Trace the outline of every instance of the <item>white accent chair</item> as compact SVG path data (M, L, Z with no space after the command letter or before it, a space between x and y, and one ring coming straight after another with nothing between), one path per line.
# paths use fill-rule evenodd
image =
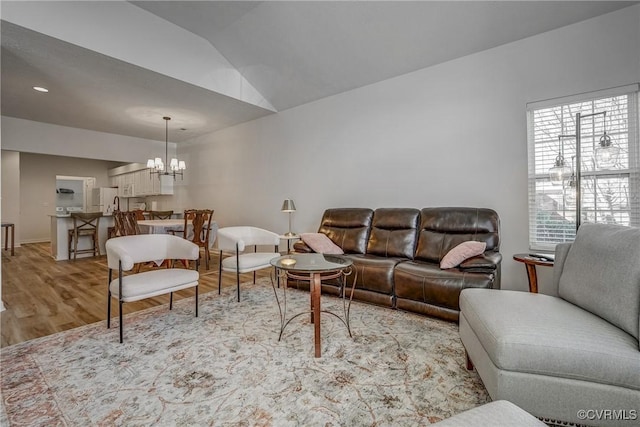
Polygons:
M219 295L221 292L222 271L236 272L238 303L240 300L240 273L253 272L253 281L255 284L257 270L271 267L270 261L275 258L280 256L279 249L280 238L278 234L264 229L248 226L236 226L232 227L225 227L218 230L218 247L220 251L219 272ZM274 252L258 252L258 246L266 246L268 245L274 246ZM247 246L254 246L254 252L244 253ZM233 255L223 259L223 252L233 253Z
M198 271L199 247L195 244L177 236L165 234L142 234L112 238L106 241L107 260L109 269L108 284L107 328L110 328L111 314L111 297L117 298L119 303L119 315L120 343L123 343L123 303L135 301L170 293L170 309L172 309L174 291L195 287L195 316L198 317L198 285L199 275ZM195 270L182 268L161 268L146 272L125 275L124 272L132 270L135 264L162 260L195 260ZM118 272L117 278L113 279L113 270Z

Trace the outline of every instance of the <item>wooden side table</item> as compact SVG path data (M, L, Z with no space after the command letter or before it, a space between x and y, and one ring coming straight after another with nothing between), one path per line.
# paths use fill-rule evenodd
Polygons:
M515 254L513 257L514 260L519 262L524 263L527 271L529 287L529 291L532 293L538 293L537 274L536 270L536 266L554 267L554 262L550 260L523 253L524 254Z
M5 252L8 248L8 246L9 228L11 231L10 230L11 248L11 255L14 256L14 249L15 227L14 223L4 222L2 222L1 225L2 228L5 228L5 246L4 248Z

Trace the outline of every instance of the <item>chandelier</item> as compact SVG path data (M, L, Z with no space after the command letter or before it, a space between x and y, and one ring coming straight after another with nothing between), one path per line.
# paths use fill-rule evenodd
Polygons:
M166 115L163 119L165 122L165 163L159 156L154 159L148 159L147 166L151 174L158 174L158 177L172 175L175 181L176 176L179 175L183 179L183 172L186 168L185 162L177 159L178 158L172 158L169 163L167 163L168 157L168 121L172 119Z

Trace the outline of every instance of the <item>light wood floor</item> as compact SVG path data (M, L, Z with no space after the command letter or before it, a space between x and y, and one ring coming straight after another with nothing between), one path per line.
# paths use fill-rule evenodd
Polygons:
M25 244L15 250L15 256L10 256L10 251L2 251L1 261L2 275L2 299L6 309L0 313L1 325L1 346L3 347L92 323L106 320L107 292L108 273L105 255L99 257L80 259L76 261L56 261L50 256L50 243L39 243L35 244ZM215 250L211 252L212 257L209 270L205 270L203 262L200 269L200 294L218 290L218 254ZM168 303L169 295L124 304L124 314L163 304ZM223 273L222 287L236 286L235 273ZM174 300L194 296L194 289L189 289L174 293ZM257 271L257 277L268 277L270 273L269 269ZM251 281L253 277L252 273L241 275L241 282ZM117 302L112 300L112 317L117 315Z

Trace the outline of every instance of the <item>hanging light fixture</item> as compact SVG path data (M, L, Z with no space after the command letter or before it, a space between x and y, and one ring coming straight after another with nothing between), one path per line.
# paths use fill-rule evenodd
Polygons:
M604 113L603 125L604 131L603 135L600 139L598 148L596 148L594 157L595 157L596 166L600 169L612 169L617 164L620 152L620 148L616 145L612 143L610 136L606 133L606 110Z
M550 179L553 184L559 184L568 179L567 185L563 189L567 205L575 205L575 214L576 230L580 227L582 220L582 187L581 189L582 175L581 152L582 148L581 125L582 119L603 115L606 119L606 111L596 112L597 113L583 114L579 112L575 115L576 133L573 135L558 135L561 153L556 157L555 165L549 169L549 175ZM597 149L594 158L597 166L604 169L606 165L615 165L617 161L617 156L619 153L619 148L611 144L611 140L605 130L603 135L600 139L600 148L607 150L613 147L612 151L606 151L600 154L601 159L604 163L600 166L598 160L598 151ZM572 164L575 158L575 168L566 166L563 155L563 149L562 138L576 138L575 156L572 159Z
M148 159L147 166L151 174L158 174L158 177L172 175L175 181L176 175L179 175L183 179L183 172L186 168L186 163L173 157L167 165L168 155L168 121L172 119L166 115L163 119L165 122L165 162L159 156L154 159Z
M554 166L549 169L549 174L550 180L553 185L562 185L565 179L567 179L572 173L572 168L567 165L564 158L563 153L563 146L562 139L566 135L559 135L558 138L559 143L558 144L560 151L558 155L555 160Z

